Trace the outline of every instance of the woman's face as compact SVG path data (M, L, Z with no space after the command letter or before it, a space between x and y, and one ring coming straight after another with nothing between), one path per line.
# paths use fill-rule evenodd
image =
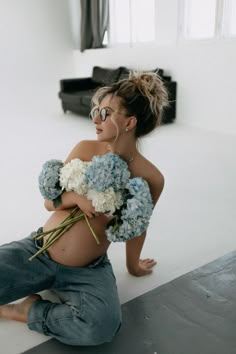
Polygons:
M121 104L121 99L118 97L113 97L110 95L106 95L98 107L94 107L92 111L92 118L96 128L97 139L100 141L106 141L111 142L115 140L118 133L120 136L125 129L127 122L127 118L128 116L124 108Z

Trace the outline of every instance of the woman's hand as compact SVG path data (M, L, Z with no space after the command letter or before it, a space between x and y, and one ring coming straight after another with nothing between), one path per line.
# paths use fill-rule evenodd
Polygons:
M151 273L152 273L153 269L152 269L156 264L157 262L153 259L149 259L149 258L147 259L140 259L139 262L138 268L134 275L134 272L133 275L136 276L142 276L147 275Z
M50 200L45 200L45 204L44 202L45 207L48 211L63 210L74 208L76 205L90 218L92 218L96 216L99 216L103 213L100 213L96 212L94 206L93 208L92 202L85 197L76 193L72 191L68 191L70 192L64 192L61 196L61 202L56 208L54 205L52 201Z
M96 212L95 208L93 207L92 202L85 197L80 195L76 195L78 196L76 202L79 207L89 218L93 218L93 217L101 215L101 213Z

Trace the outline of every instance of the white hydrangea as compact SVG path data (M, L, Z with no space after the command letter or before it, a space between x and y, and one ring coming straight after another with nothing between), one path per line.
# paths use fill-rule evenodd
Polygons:
M119 210L123 203L122 193L120 192L115 192L113 188L109 187L103 192L99 192L95 190L90 189L87 193L87 199L91 200L94 207L97 212L105 213L109 215L112 215L118 208Z
M81 195L86 195L88 188L87 184L85 180L85 173L88 167L91 163L92 162L86 162L81 160L77 158L75 158L69 162L64 165L61 169L60 174L60 185L65 188L66 191L73 191Z

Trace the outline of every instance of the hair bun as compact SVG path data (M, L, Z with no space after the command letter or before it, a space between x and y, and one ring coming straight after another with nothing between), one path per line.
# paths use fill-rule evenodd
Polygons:
M151 108L154 114L158 114L162 111L163 107L168 106L168 94L166 89L161 78L157 73L153 72L146 72L146 73L135 71L131 71L129 75L129 79L136 87L139 91L141 95L145 97L149 100Z

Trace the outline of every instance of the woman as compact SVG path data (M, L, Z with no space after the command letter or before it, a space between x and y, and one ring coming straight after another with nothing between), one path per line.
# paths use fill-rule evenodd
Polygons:
M62 193L61 204L55 209L52 201L45 200L46 209L53 212L43 228L44 232L58 225L76 205L90 218L90 223L100 241L99 246L95 241L85 221L79 221L44 253L30 262L28 260L46 240L36 242L30 237L0 247L1 270L0 275L0 317L11 319L27 323L29 328L53 337L64 343L72 345L95 345L111 341L121 325L121 314L115 279L111 265L107 257L107 250L110 244L105 235L106 226L110 218L101 213L97 213L89 200L73 191ZM132 177L141 176L148 182L154 205L155 205L163 189L164 183L164 178L161 172L139 152L137 146L138 138L149 133L160 124L162 108L167 104L167 94L162 82L158 75L151 73L142 74L132 73L129 78L98 90L93 99L93 108L90 115L96 128L97 141L83 141L76 145L67 158L66 163L75 158L85 161L89 161L96 155L103 155L111 151L117 154L127 162ZM126 261L128 272L135 276L143 276L149 274L156 263L153 259L139 259L146 236L146 232L126 242ZM60 303L53 303L44 299L36 293L46 289L50 289L55 292L60 299ZM29 296L19 303L9 304L11 302Z

